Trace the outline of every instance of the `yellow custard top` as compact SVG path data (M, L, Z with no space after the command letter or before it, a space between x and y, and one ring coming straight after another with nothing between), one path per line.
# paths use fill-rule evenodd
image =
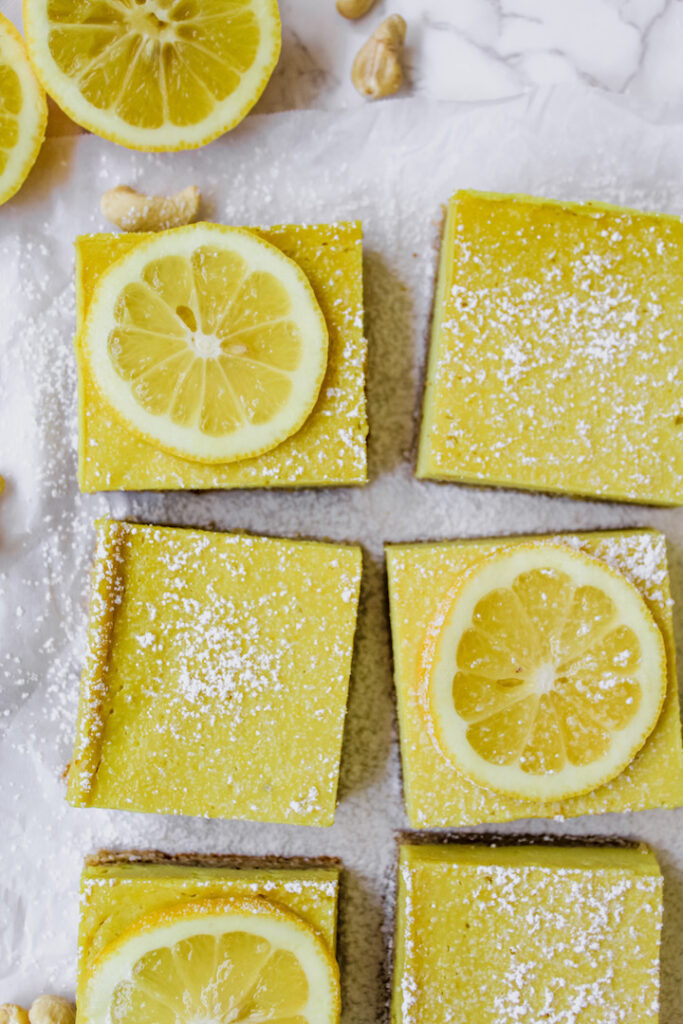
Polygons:
M83 673L75 749L68 777L68 799L75 805L328 826L333 821L361 572L361 550L351 546L151 526L100 520L94 566L87 656Z

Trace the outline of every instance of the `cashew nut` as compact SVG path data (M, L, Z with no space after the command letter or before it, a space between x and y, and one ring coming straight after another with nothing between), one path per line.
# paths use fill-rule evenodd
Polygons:
M349 19L357 19L368 13L377 0L337 0L336 4L337 10L341 15Z
M52 995L42 995L33 1002L28 1013L28 1021L32 1024L75 1024L76 1014L74 1005L68 1000L60 996Z
M384 20L359 51L354 61L351 75L353 84L362 95L375 99L395 94L401 87L403 76L401 64L401 58L406 31L406 21L399 15L393 15Z
M25 1009L15 1004L2 1004L0 1007L0 1024L29 1024L29 1018Z
M106 192L102 197L100 204L101 211L110 222L125 231L158 231L188 224L197 216L201 197L198 187L190 186L170 197L144 195L127 186L121 185Z

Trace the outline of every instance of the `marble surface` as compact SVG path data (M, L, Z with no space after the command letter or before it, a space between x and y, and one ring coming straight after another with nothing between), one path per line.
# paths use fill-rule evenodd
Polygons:
M399 12L407 19L407 91L439 100L478 101L501 100L527 92L539 85L580 82L622 97L656 120L676 120L683 116L683 9L682 0L381 0L362 21L347 23L336 14L333 0L280 0L285 30L282 62L262 104L267 109L280 109L296 106L346 106L361 102L349 82L349 69L355 52L380 20L389 13Z
M405 86L401 94L470 102L504 100L530 91L539 85L580 82L603 90L622 99L655 121L675 121L683 118L683 0L380 0L365 18L351 23L337 15L334 0L280 0L283 24L283 51L279 66L259 106L261 112L314 107L331 109L351 107L364 103L350 84L349 73L354 54L380 21L390 13L402 13L408 24ZM0 9L21 25L21 0L0 0Z

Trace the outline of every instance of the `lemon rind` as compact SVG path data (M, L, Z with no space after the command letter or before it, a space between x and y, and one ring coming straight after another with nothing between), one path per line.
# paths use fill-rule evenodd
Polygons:
M4 51L12 68L18 76L22 87L22 111L20 117L20 138L18 144L12 149L5 169L0 175L0 206L16 194L24 183L36 160L44 140L48 114L45 93L32 67L24 41L15 26L0 12L0 54ZM24 128L22 122L30 111L33 119L30 128Z
M543 802L564 800L591 792L621 774L641 750L656 725L664 703L667 687L667 660L664 639L638 589L623 575L600 560L559 542L539 541L497 550L474 565L456 581L443 600L427 631L421 658L421 703L429 735L442 756L478 785L508 797ZM626 754L599 759L586 766L573 766L569 770L576 784L567 785L565 771L541 776L524 772L516 765L495 765L478 755L467 742L465 724L453 707L450 694L456 650L444 650L442 642L450 616L472 579L489 568L498 567L503 554L521 563L511 577L526 569L547 566L550 561L558 561L557 567L566 571L568 559L588 570L586 579L572 578L575 583L591 582L605 590L605 580L619 587L621 598L630 600L633 619L624 618L622 607L619 603L620 621L631 625L639 617L642 628L636 631L643 649L643 660L649 663L658 691L646 705L650 715L637 714L620 734L626 733L631 739L630 744L612 745L616 749L627 748ZM466 628L471 623L471 610L488 588L483 589L460 606L460 615ZM531 565L524 559L532 558L539 553L538 565ZM498 578L495 585L506 586L506 579ZM636 674L642 680L643 671Z
M217 101L213 113L193 126L174 126L165 124L160 128L142 128L130 124L112 111L104 112L86 100L72 81L58 66L50 54L48 43L49 23L40 11L46 0L23 0L23 15L29 56L35 72L45 90L71 119L82 127L110 141L128 148L149 152L167 152L199 148L215 140L239 124L261 97L278 62L281 50L281 23L277 0L252 0L263 14L259 21L261 32L258 55L235 91L223 101Z

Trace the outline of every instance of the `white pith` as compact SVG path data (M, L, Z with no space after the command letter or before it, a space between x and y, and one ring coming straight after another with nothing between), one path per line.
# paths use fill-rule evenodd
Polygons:
M550 662L543 662L536 670L530 681L537 695L541 696L550 692L553 688L557 674L555 665Z
M190 332L188 338L188 342L197 357L208 359L217 358L221 351L221 343L215 334L206 334L201 331Z

